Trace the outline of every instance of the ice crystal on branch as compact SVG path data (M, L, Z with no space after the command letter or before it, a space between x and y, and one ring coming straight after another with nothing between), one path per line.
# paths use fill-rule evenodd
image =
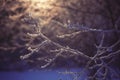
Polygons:
M77 80L85 70L91 70L89 71L93 73L89 76L89 79L94 80L92 79L96 79L100 80L103 79L104 80L108 78L108 76L113 75L119 78L119 74L117 73L113 74L112 71L114 71L110 65L115 61L116 57L120 55L120 51L119 49L115 50L113 49L120 44L120 39L118 39L118 41L112 45L110 46L106 46L105 41L107 32L108 33L110 33L115 31L119 32L119 30L115 30L113 29L109 30L95 29L85 26L81 26L77 24L77 28L76 25L68 25L68 27L64 27L65 25L59 22L55 21L52 21L55 23L61 26L63 27L61 28L73 29L78 29L74 31L74 32L57 36L56 37L60 39L65 39L67 37L71 37L81 34L79 33L88 32L96 32L101 34L102 32L102 35L101 40L99 37L99 45L95 43L96 44L92 44L95 46L96 50L93 56L89 56L87 55L83 52L79 50L71 48L70 46L64 46L60 44L60 43L53 40L47 36L42 32L42 28L39 21L38 20L40 19L34 19L36 18L30 16L25 19L25 24L26 22L29 26L32 25L31 27L35 27L34 28L32 33L27 33L30 38L29 42L27 43L26 44L26 48L31 52L20 57L23 60L28 60L28 61L32 58L29 58L36 54L38 62L42 62L42 65L40 65L40 68L45 68L50 66L54 64L59 57L63 57L67 56L64 54L66 53L70 55L66 57L66 58L70 56L72 53L72 56L79 56L86 60L88 60L84 63L86 68L78 73L77 74ZM34 44L34 40L37 38L41 38L43 39L36 44ZM42 56L39 56L37 55L41 55ZM34 61L35 60L31 61L34 62ZM42 51L43 49L43 53Z
M42 65L41 68L45 68L52 64L53 63L54 63L57 58L57 57L61 56L65 56L61 53L67 52L69 54L70 53L74 55L79 55L85 58L85 59L89 59L87 60L92 59L90 57L86 55L82 52L71 48L69 47L64 46L56 42L55 42L45 35L43 34L41 30L42 28L39 24L39 22L33 21L36 19L32 18L31 17L30 15L25 21L26 22L28 23L26 24L32 25L30 24L34 25L35 23L35 26L33 26L35 29L35 31L32 31L36 33L27 33L31 38L30 42L25 44L28 46L26 46L30 52L30 53L27 54L20 57L22 59L29 59L29 57L31 57L34 53L35 55L37 51L38 54L41 49L48 51L45 49L46 46L51 45L55 46L57 49L48 50L49 52L49 54L53 54L54 53L53 57L52 55L52 59L50 59L50 61L46 62L45 60L46 64ZM43 38L44 40L36 45L32 45L33 41L37 38L39 37L39 38ZM46 54L44 53L43 53L41 54ZM49 59L49 55L48 58Z

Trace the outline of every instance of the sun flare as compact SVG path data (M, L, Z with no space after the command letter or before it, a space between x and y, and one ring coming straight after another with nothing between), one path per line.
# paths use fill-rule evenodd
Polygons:
M43 2L41 3L45 2L48 2L50 0L32 0L30 1L37 2Z
M56 1L54 0L21 0L19 1L23 1L27 3L30 2L29 6L40 8L44 8L44 9L53 7L50 5L52 4Z
M42 19L44 19L42 23L44 26L44 24L48 24L53 18L54 17L58 15L59 15L59 14L61 10L61 8L60 7L56 7L55 4L60 4L56 1L58 0L19 0L20 2L24 4L24 5L21 6L26 8L26 10L24 11L25 12L20 15L15 16L11 16L10 18L16 20L14 19L18 18L24 14L28 14L29 13L33 15L31 16L38 17L42 17Z
M46 2L48 3L55 0L23 0L24 1L36 2L46 3ZM21 1L22 1L22 0L21 0Z

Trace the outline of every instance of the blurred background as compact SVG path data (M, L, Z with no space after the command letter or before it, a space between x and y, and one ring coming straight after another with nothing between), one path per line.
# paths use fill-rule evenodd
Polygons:
M23 60L19 57L29 53L31 53L30 52L26 46L31 40L33 38L31 38L26 34L29 32L34 32L32 28L28 22L24 22L24 18L31 16L36 20L40 20L36 23L40 24L41 30L41 32L51 40L61 45L66 47L67 46L71 48L76 50L81 51L86 55L90 57L94 56L96 53L97 48L96 50L95 44L99 45L101 38L101 32L92 31L82 32L75 35L62 37L57 37L62 35L69 34L79 31L80 30L75 28L71 29L63 26L70 24L74 26L75 25L84 26L92 29L111 30L113 31L107 32L105 34L104 47L108 47L112 45L118 41L120 37L120 30L119 32L120 26L120 0L67 0L0 0L0 71L22 71L32 69L40 69L40 66L44 65L46 63L45 59L50 59L52 56L52 58L57 54L51 54L50 51L52 49L57 49L57 47L53 45L48 45L41 49L35 54L34 54L27 59ZM58 57L48 68L71 68L82 67L87 64L86 63L87 60L80 56L76 55L70 55L66 52L62 54L64 55ZM114 57L115 60L111 63L111 66L120 68L119 59L120 55L120 51L117 56ZM32 43L33 46L37 44L40 44L44 39L40 37L36 37ZM114 47L113 51L120 50L120 43L119 43Z

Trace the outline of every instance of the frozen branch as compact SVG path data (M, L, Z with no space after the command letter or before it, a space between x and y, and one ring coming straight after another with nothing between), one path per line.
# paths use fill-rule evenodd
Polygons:
M35 26L32 26L35 28L35 31L32 31L35 33L27 33L28 37L29 36L31 40L27 43L26 44L27 49L31 52L27 54L20 57L20 58L24 60L25 59L27 59L35 53L39 53L40 49L42 49L47 50L44 48L48 45L52 45L56 47L55 49L50 49L48 54L53 53L52 58L48 56L43 58L39 58L39 62L40 61L44 60L45 62L45 64L41 66L41 68L45 68L49 66L56 61L59 56L63 56L65 54L61 54L63 53L72 54L77 56L81 56L83 58L87 60L85 67L86 68L82 70L82 71L77 74L80 74L76 77L79 78L83 72L87 69L89 70L90 69L97 69L97 70L94 74L93 76L89 76L93 79L94 78L98 78L98 75L102 75L102 79L105 79L107 75L109 70L108 65L112 62L114 61L114 56L119 55L120 51L120 50L114 51L114 52L112 51L114 47L118 45L120 42L120 40L117 41L117 42L110 46L106 47L104 47L105 45L104 46L105 40L105 36L106 32L110 32L115 30L106 30L98 29L94 29L84 26L77 25L77 27L73 27L76 25L63 25L62 23L55 21L51 21L63 27L64 28L68 28L65 26L69 26L70 30L71 29L77 28L78 30L75 32L67 34L59 35L56 37L63 39L67 37L72 37L78 35L82 32L84 32L93 31L102 33L102 35L101 39L99 43L99 45L97 45L95 44L96 49L96 53L91 57L80 51L75 49L73 49L68 46L64 46L52 40L44 34L42 33L41 28L42 28L40 24L36 24L38 23L37 21L33 21L30 25L32 24L33 25L35 24ZM42 42L37 44L38 45L34 45L32 44L35 39L39 37L43 39L43 41ZM106 59L108 59L111 58L113 59L106 62L105 58ZM34 20L34 18L30 18L30 21ZM47 60L45 59L48 58Z
M35 30L39 29L39 31L38 32L34 34L35 33L27 33L29 37L30 35L31 38L30 43L29 41L26 45L27 48L28 46L28 50L31 52L27 54L20 57L22 59L27 59L35 53L38 52L42 47L43 49L45 45L46 46L50 44L51 44L59 48L60 49L55 50L57 49L53 50L50 50L50 52L53 52L57 54L53 57L53 58L48 61L47 62L45 65L41 66L41 68L45 68L52 64L57 58L57 57L61 55L61 53L66 52L69 54L70 53L72 53L74 55L79 55L83 57L88 60L92 59L91 58L83 53L84 52L81 52L77 50L71 48L67 46L67 47L60 45L60 44L53 41L42 33L40 28L42 27L38 24L37 23L39 22L36 22L32 21L33 20L31 19L35 20L32 18L28 18L28 23L29 21L28 25L31 21L33 22L31 24L33 25L35 23L36 27L34 26L36 29ZM38 43L38 45L32 45L32 41L33 42L35 38L38 38L36 37L40 37L44 39L41 43ZM73 33L73 35L79 34L81 32L75 32L77 33ZM64 26L59 23L57 21L57 24L60 24L62 26Z

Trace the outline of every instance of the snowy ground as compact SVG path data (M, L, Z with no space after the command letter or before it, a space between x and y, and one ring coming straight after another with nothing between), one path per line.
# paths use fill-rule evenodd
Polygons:
M33 71L18 72L12 72L14 71L10 72L0 72L0 79L3 80L86 80L87 78L85 71L82 76L81 74L81 77L77 78L78 75L73 73L78 72L81 70L79 69L72 69L69 71L68 71L65 69L57 69L55 70L47 70Z

